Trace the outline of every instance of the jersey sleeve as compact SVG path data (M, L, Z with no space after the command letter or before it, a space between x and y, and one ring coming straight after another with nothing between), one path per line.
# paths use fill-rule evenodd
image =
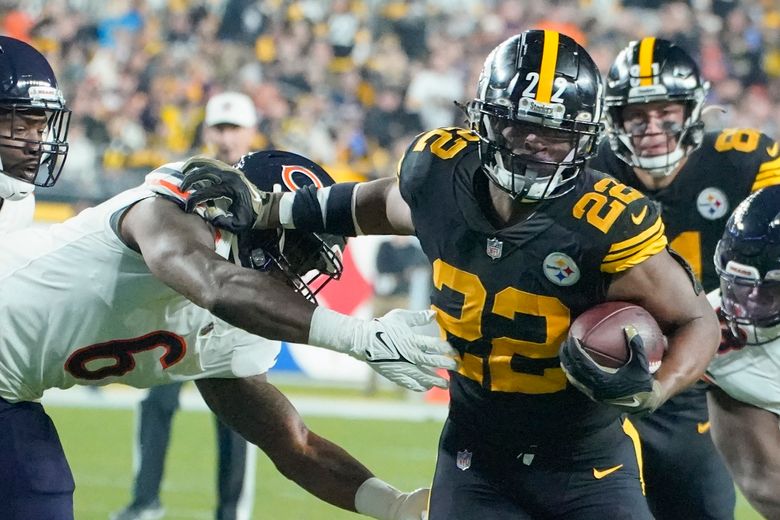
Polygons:
M155 193L164 197L174 202L182 208L183 208L189 194L181 190L180 187L184 177L182 170L183 162L164 164L146 175L144 182L144 186Z
M600 268L603 273L616 273L621 272L641 263L652 256L664 250L668 242L658 206L649 199L632 188L627 188L635 199L629 203L618 217L608 235L609 239L609 247L601 262Z
M761 134L758 147L756 151L758 165L756 175L753 184L751 188L751 192L756 191L762 188L780 184L780 142L776 141L764 134Z
M427 191L432 179L438 172L451 171L453 167L448 165L457 162L457 157L470 148L468 144L476 142L480 139L472 131L461 128L450 127L434 129L416 136L399 163L397 175L401 194L405 202L411 207L415 207L421 195Z

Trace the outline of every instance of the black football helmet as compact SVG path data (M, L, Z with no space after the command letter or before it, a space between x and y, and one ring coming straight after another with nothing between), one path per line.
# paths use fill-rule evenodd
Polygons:
M68 150L67 136L70 114L51 67L44 56L28 44L8 36L0 36L0 160L0 198L16 200L28 195L37 186L46 187L54 185L62 169ZM28 128L30 119L36 127L40 124L40 131Z
M780 337L780 186L770 186L755 192L739 204L729 219L725 230L715 252L715 265L720 278L722 306L721 310L732 327L742 329L746 334L748 344L762 344Z
M503 41L487 57L478 84L476 97L467 107L470 127L480 138L479 152L484 171L498 187L523 201L532 202L564 194L585 163L595 152L601 129L602 85L600 72L587 52L570 37L551 30L528 30ZM511 135L545 135L559 143L568 142L570 152L561 160L541 160L521 142L512 143Z
M316 303L316 295L329 281L340 278L343 268L341 255L346 243L345 237L318 233L306 232L292 229L280 230L251 230L238 235L239 260L243 266L265 271L275 267L282 271L294 288L309 300ZM266 150L245 154L235 166L259 189L268 192L285 192L294 191L307 185L313 185L318 188L333 185L334 181L321 166L302 156L290 152L275 150Z
M704 125L700 118L705 98L709 89L709 83L703 81L696 63L681 47L669 41L653 37L647 37L638 41L633 41L618 54L607 75L605 94L607 133L611 147L617 157L633 167L648 171L654 177L661 178L669 175L681 160L700 146L703 138ZM669 140L676 139L676 146L670 153L649 157L642 157L637 154L631 139L645 134L641 127L630 133L624 128L623 111L627 105L649 103L658 101L681 102L684 106L684 120L682 126L675 125L664 130Z

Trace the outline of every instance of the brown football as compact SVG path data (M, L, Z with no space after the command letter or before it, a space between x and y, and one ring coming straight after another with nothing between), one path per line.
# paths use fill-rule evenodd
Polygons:
M575 319L570 328L569 335L580 340L584 348L596 363L604 367L619 368L628 361L628 346L623 329L630 325L634 326L642 337L650 368L651 374L659 368L667 346L667 341L656 321L645 309L632 303L617 301L609 301L590 308Z

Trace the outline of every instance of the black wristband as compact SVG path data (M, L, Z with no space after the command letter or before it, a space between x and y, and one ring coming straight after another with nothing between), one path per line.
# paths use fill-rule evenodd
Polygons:
M352 196L357 183L351 182L349 183L336 183L327 188L327 192L322 192L313 185L308 185L297 190L293 199L292 210L292 219L296 229L313 232L324 232L335 235L346 236L356 236L356 232L352 210ZM322 211L321 201L317 194L325 194L325 212Z

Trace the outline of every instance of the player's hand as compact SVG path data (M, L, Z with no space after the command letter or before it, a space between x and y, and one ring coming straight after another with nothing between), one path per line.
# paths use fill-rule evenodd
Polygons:
M447 379L435 373L435 369L441 368L452 370L457 368L457 353L445 340L415 332L414 328L433 322L434 315L433 311L411 311L398 309L391 311L382 317L371 320L363 320L332 311L321 306L316 308L312 318L308 343L344 353L366 362L381 375L405 388L416 391L424 391L433 387L448 388Z
M396 309L379 318L372 320L366 330L361 331L362 339L358 339L356 346L358 350L355 357L364 359L376 372L399 385L414 391L423 391L434 387L447 388L448 380L435 373L433 369L442 368L452 370L457 369L456 352L447 342L435 337L415 333L412 329L432 322L435 315L432 311L412 311Z
M220 161L204 157L195 157L188 160L183 167L184 179L180 189L190 192L185 208L190 213L200 204L209 203L222 211L207 211L207 217L211 223L218 227L236 233L254 228L268 227L272 198L271 193L259 190L240 170Z
M568 337L561 346L559 354L562 368L570 383L595 401L615 406L628 413L640 413L651 412L658 408L664 400L661 384L649 373L649 365L643 346L643 340L634 327L628 326L624 330L630 353L628 362L618 369L599 366L583 348L579 339Z
M394 511L393 509L391 520L427 520L428 516L428 505L430 489L422 488L409 493L402 493L396 501Z
M430 489L418 489L409 493L405 493L375 477L371 477L362 484L358 489L355 496L355 510L361 514L379 520L427 520L427 515L428 498L430 493Z

